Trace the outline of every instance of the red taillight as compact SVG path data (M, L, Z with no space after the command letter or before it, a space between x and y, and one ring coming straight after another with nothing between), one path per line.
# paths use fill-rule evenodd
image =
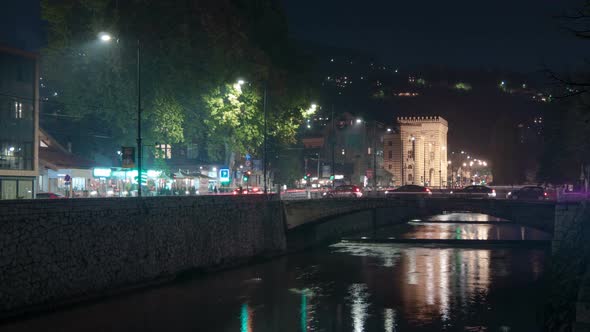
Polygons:
M544 192L544 196L547 197L548 196L547 192Z
M425 188L426 192L431 192L431 190L427 188L426 189Z
M355 188L355 192L359 192L361 190L358 188L359 187Z
M494 188L492 191L492 193L494 193L495 195L496 192Z

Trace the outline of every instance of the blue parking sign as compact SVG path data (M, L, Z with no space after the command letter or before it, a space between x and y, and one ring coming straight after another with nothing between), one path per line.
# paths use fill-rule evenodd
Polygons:
M221 182L229 182L230 180L230 170L228 169L220 169L219 173L219 177Z

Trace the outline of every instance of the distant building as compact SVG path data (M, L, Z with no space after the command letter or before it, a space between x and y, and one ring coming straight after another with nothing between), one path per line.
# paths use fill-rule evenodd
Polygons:
M38 174L38 148L37 139L38 135L39 97L39 71L37 55L22 51L0 47L0 199L30 199L34 197L36 188L35 181Z
M384 157L383 168L393 176L392 184L396 186L411 184L424 185L434 187L447 187L447 142L448 124L446 120L441 117L403 117L397 119L398 125L397 131L384 135Z

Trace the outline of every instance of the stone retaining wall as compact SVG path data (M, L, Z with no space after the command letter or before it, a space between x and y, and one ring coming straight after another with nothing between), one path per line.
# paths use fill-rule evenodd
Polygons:
M183 271L235 264L257 257L282 253L286 250L285 229L281 202L277 200L267 201L264 196L237 197L227 196L210 196L206 197L172 197L113 199L85 199L38 201L0 201L0 317L34 306L43 306L100 294L110 290L132 286L164 277L171 277Z

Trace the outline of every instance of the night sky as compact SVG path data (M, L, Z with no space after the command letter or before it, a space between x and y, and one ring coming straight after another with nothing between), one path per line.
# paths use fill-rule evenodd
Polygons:
M451 1L429 0L396 1L388 0L281 0L286 10L293 37L325 45L361 50L381 58L385 63L398 66L437 64L453 66L490 66L505 69L524 71L536 70L545 66L567 69L580 63L583 54L590 54L590 44L576 39L561 29L558 21L552 17L579 6L582 0L497 0L493 1L455 0ZM42 45L44 40L40 15L39 0L4 0L0 14L0 43L35 51Z
M296 38L339 47L359 49L381 58L387 64L401 67L405 66L439 64L453 66L487 66L520 71L536 70L545 65L552 67L570 66L579 63L583 54L589 54L590 43L577 40L562 29L554 16L564 13L566 9L579 8L580 0L501 0L487 1L465 0L407 0L403 1L383 0L282 0L287 11L292 35Z

